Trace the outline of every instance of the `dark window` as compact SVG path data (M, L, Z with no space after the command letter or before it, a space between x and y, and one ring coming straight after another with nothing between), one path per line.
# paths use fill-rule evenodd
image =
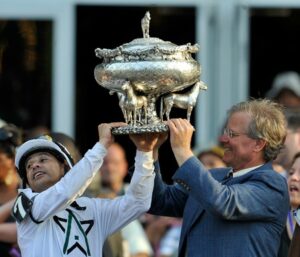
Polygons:
M251 97L263 97L265 94L271 87L273 79L277 73L292 70L300 72L300 52L299 48L300 42L300 9L279 9L273 8L271 9L252 9L250 13L250 87L249 92Z
M27 129L42 125L50 128L51 108L51 80L52 72L51 68L52 62L52 21L22 20L0 20L0 90L1 94L0 109L0 118Z

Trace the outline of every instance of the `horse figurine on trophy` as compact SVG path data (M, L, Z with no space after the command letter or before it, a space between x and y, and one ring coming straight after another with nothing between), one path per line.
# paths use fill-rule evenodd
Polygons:
M168 121L170 117L170 113L173 106L179 108L183 109L187 109L187 119L190 121L191 114L193 109L196 104L197 98L200 91L201 90L207 90L207 86L201 81L200 82L196 82L195 84L189 92L182 94L175 93L171 93L161 99L160 117L162 121L163 120L163 116L165 113Z

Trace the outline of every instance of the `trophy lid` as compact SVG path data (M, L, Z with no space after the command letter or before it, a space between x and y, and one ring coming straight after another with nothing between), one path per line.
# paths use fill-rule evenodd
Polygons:
M104 59L104 62L117 61L142 60L158 60L188 60L192 58L190 53L196 53L199 49L199 44L192 45L189 43L179 46L169 41L165 41L161 39L154 37L150 37L149 33L150 19L150 13L147 11L144 17L141 22L143 34L143 38L137 38L114 49L103 49L97 48L95 51L97 57Z

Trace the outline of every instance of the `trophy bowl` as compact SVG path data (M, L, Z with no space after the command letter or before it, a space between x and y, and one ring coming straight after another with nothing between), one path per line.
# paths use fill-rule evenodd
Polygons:
M187 110L187 118L189 121L192 110L196 103L197 97L201 89L206 90L207 86L200 80L201 69L199 63L192 58L192 54L198 52L199 48L198 44L192 45L190 43L179 46L173 43L149 36L150 17L150 13L147 11L142 21L143 38L139 38L112 49L95 49L95 55L103 61L95 67L94 74L97 83L108 90L111 95L115 93L119 99L119 105L122 111L127 126L113 129L112 133L118 135L127 134L146 133L163 132L168 131L168 127L163 123L164 115L169 119L172 107L182 108ZM160 99L160 117L157 116L156 103ZM191 87L190 91L183 93L175 93L185 89Z

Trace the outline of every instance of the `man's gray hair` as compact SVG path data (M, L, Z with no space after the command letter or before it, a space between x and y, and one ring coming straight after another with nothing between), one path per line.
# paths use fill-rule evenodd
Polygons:
M228 111L229 117L234 113L239 112L243 112L247 113L251 116L252 120L249 125L247 133L250 138L257 139L261 139L266 141L266 145L264 149L264 157L265 161L269 161L275 159L282 148L283 147L287 131L286 130L286 120L283 111L283 107L279 104L267 99L253 99L248 101L242 102L235 105Z

